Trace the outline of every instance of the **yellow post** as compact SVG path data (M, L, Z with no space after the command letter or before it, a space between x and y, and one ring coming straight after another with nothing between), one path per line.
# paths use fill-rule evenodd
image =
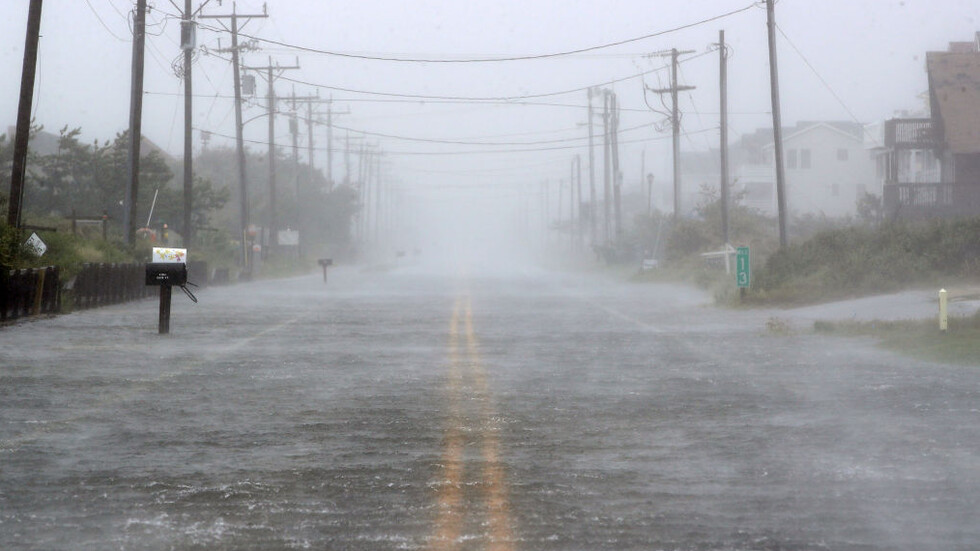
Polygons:
M945 333L948 328L947 301L948 299L947 292L944 288L939 291L939 327L940 331Z

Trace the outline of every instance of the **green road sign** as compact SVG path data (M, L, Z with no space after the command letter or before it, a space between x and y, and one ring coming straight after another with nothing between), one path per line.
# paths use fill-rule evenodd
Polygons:
M736 276L737 286L740 288L746 288L750 287L751 279L750 258L749 247L738 247L736 250Z

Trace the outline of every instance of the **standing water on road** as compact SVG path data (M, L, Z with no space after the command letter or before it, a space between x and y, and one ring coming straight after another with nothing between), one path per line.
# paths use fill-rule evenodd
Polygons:
M876 349L865 340L840 340L809 334L774 336L765 333L766 313L725 311L706 307L706 297L686 287L625 285L588 277L539 271L449 277L413 270L368 274L338 268L327 285L317 276L208 289L198 305L176 300L172 335L156 335L154 300L5 327L0 333L0 541L2 549L555 549L967 549L979 541L980 378L976 369L911 361Z

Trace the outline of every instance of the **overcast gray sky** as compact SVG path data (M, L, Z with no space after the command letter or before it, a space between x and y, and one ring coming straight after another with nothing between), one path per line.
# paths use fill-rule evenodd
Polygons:
M648 169L669 178L669 134L646 125L662 120L645 105L641 86L667 86L665 70L632 80L628 77L663 66L666 58L643 56L672 47L704 54L723 28L735 53L729 64L732 139L770 123L765 10L759 5L731 16L656 37L581 54L524 61L440 64L363 60L301 51L267 43L242 58L249 65L300 63L302 69L285 72L276 84L278 94L333 96L335 109L351 112L334 120L338 126L393 136L464 142L550 142L508 146L479 146L417 142L372 136L387 151L387 168L403 180L492 186L506 195L506 184L567 177L572 155L585 152L585 91L527 99L535 105L421 102L382 94L458 97L516 97L572 90L612 81L623 108L621 137L626 182L639 181L640 151L645 151ZM268 0L269 19L256 19L243 28L247 34L314 49L379 56L445 59L546 54L611 43L692 24L753 5L749 0L502 0L461 2L454 0ZM780 0L777 5L780 73L784 124L817 119L877 121L897 111L921 109L925 89L924 52L945 48L949 41L970 40L980 27L976 0ZM35 109L37 121L53 132L65 125L82 127L84 139L108 139L128 125L131 47L129 16L132 0L45 0ZM151 0L143 126L145 135L170 152L182 151L182 85L170 66L180 56L178 10L169 0ZM712 52L683 63L681 81L698 89L682 94L686 149L706 149L718 143L718 55ZM195 127L233 136L231 63L201 51L195 65ZM28 0L4 0L0 65L8 83L0 89L0 112L7 126L15 122ZM200 29L197 44L211 51L230 42L228 34ZM247 138L264 143L267 127L261 119L246 126ZM259 95L244 117L262 114L266 83L258 79ZM231 1L213 1L203 9L206 14L231 13ZM238 13L262 13L262 1L239 0ZM325 163L325 129L316 132L318 167ZM283 116L277 125L277 142L289 143L288 126ZM504 148L505 153L464 155L459 152ZM211 146L231 145L232 141L216 136ZM334 169L342 173L341 156L336 155Z

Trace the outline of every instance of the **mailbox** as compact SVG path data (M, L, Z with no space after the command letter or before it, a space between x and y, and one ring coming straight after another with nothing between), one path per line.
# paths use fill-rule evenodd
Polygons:
M187 256L187 249L154 247L152 261L146 265L146 273L145 284L157 286L183 286L187 284L187 270L186 266Z
M332 259L328 258L322 258L317 260L320 266L324 267L331 266L333 263Z
M145 284L149 286L183 286L187 284L187 271L186 264L182 263L162 262L155 262L146 264L146 271Z

